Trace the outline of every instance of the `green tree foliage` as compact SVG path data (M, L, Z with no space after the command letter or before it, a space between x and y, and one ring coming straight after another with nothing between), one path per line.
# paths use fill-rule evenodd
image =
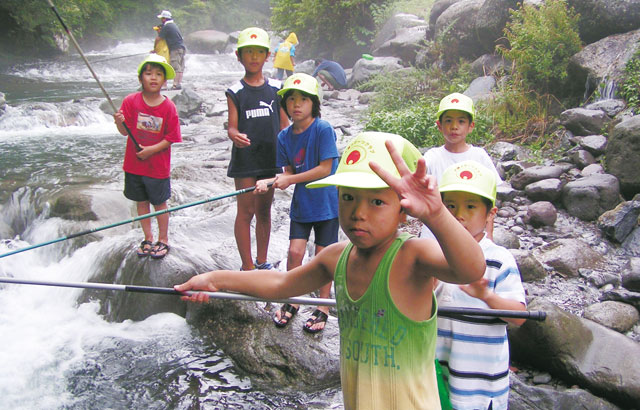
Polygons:
M369 45L373 39L375 27L374 15L388 0L272 0L272 26L274 30L286 32L294 31L304 43L304 52L308 55L313 56L322 54L326 55L340 44L352 43L356 46L363 47Z
M511 12L512 19L505 28L504 32L511 48L502 47L498 50L508 58L515 62L516 68L528 84L545 93L560 90L567 76L567 68L570 57L579 51L581 47L581 43L578 33L578 16L573 10L568 8L565 0L547 0L540 8L530 5L523 5L520 9Z

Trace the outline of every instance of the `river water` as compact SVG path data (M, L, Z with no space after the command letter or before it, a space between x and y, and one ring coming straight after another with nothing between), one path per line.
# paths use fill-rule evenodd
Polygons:
M310 393L276 394L263 392L252 386L251 380L236 369L230 359L200 336L181 316L162 312L139 321L110 322L104 318L100 300L82 301L80 289L18 285L0 285L0 409L72 409L105 408L121 409L208 408L268 409L283 408L342 408L339 388L327 389ZM126 140L117 131L111 117L99 108L106 100L79 55L53 61L35 61L14 66L0 73L0 91L6 94L7 107L0 119L0 254L135 216L134 205L122 196L123 178L121 166ZM131 253L142 237L140 225L124 225L84 240L55 244L0 259L0 275L25 279L81 282L102 276L109 265L101 262L107 255ZM212 169L208 176L191 170L190 165L207 160L219 165L228 159L228 142L222 124L226 115L206 119L202 125L182 126L184 143L174 145L172 165L183 176L174 178L170 207L234 191L231 179L226 178L224 169ZM232 199L216 206L187 208L171 216L170 235L174 252L196 253L204 249L203 265L233 267L239 264L230 219L236 210ZM225 110L224 89L244 73L232 54L208 55L187 54L184 84L194 87L212 109ZM121 44L111 49L86 53L89 60L112 58L92 65L111 97L116 101L138 88L135 70L142 56L112 59L148 51L152 40ZM68 221L50 216L51 200L59 193L74 190L90 197L97 222ZM286 256L288 224L285 205L275 212L270 259L283 260ZM276 199L286 204L290 193L277 193ZM212 226L220 229L212 239Z

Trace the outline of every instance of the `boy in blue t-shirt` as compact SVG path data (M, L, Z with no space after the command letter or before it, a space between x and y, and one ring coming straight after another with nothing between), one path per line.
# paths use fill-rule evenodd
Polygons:
M284 172L275 178L258 181L256 185L256 193L260 194L268 191L267 183L273 182L273 187L285 190L295 183L295 188L291 203L290 243L287 262L287 271L302 264L308 240L312 229L315 235L316 255L324 248L338 240L338 194L335 186L316 189L305 188L306 183L334 174L337 168L339 156L336 145L336 135L331 125L326 121L320 119L320 97L321 89L315 78L303 73L297 73L286 79L283 89L277 92L282 98L281 105L294 124L279 133L276 165L283 167ZM328 315L328 306L319 306L302 328L307 332L316 333L324 329ZM300 306L284 304L274 317L274 321L278 327L285 327L298 310ZM320 298L330 297L331 281L320 289Z

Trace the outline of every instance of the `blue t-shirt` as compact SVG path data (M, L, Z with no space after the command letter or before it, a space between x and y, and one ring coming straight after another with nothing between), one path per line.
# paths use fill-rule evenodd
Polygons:
M332 126L326 121L317 118L304 132L294 135L292 125L282 130L278 136L277 166L281 167L290 166L294 173L298 174L317 167L324 160L333 158L331 174L334 174L337 168L339 155L336 145L336 135ZM306 183L297 183L295 187L290 209L290 216L293 221L303 223L323 221L338 218L338 195L336 186L310 189L305 187Z
M171 50L175 50L180 48L185 49L183 38L179 29L173 20L169 20L164 23L158 35L167 42L167 47Z
M337 82L343 87L347 87L347 83L346 74L343 68L339 63L329 60L323 60L316 68L312 75L313 77L317 76L318 72L322 70L325 70L331 74Z

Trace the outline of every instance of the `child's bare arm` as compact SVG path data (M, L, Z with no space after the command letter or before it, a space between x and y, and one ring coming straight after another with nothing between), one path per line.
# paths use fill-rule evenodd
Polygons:
M238 127L238 112L237 108L229 96L227 96L228 110L228 135L229 137L237 148L243 148L251 145L251 142L247 135L239 132Z
M310 182L323 178L331 174L333 159L329 158L320 162L318 166L304 172L297 174L293 173L291 166L285 167L285 172L277 177L273 187L275 187L283 190L294 184Z
M485 302L492 309L526 311L526 306L519 301L502 297L488 288L488 279L483 278L467 285L460 285L460 289L472 297L477 298ZM522 325L527 319L509 318L500 318L503 320L518 326Z
M125 118L123 113L121 109L119 111L113 114L115 124L116 124L118 130L123 136L127 136L127 132L125 127L124 124Z
M145 160L157 153L162 151L170 147L172 143L164 139L162 141L156 144L149 146L141 146L142 149L135 154L140 160Z
M421 251L416 253L417 263L425 265L426 270L438 278L447 282L458 283L469 283L480 279L483 275L486 267L484 257L481 249L477 242L450 213L443 205L434 175L427 175L424 157L418 160L416 171L412 173L391 142L387 141L386 146L402 178L395 177L372 161L369 166L401 197L401 205L408 214L417 218L427 225L437 238L441 249L435 246L433 241L425 240L420 242Z
M273 270L233 271L213 271L194 276L188 281L173 288L181 292L191 290L215 291L224 290L238 292L255 296L266 299L276 299L302 295L317 289L333 280L333 274L337 261L345 243L331 245L326 248L307 263L287 272L281 272ZM182 296L183 300L198 302L204 302L208 301L208 296L203 294L198 294L191 296Z

